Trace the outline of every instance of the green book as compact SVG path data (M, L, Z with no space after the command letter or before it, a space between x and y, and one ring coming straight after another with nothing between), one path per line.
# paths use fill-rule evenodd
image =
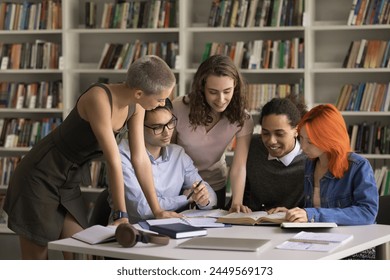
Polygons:
M202 60L201 62L205 61L208 57L209 57L212 43L211 42L207 42L209 43L206 43L204 51L202 56Z
M384 186L383 185L384 189L383 195L389 195L390 193L389 193L390 177L390 172L388 169L387 173L385 185Z

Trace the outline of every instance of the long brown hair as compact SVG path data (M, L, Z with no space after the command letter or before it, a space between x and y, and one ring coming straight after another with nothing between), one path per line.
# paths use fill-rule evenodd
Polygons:
M239 126L243 126L245 120L249 118L249 114L245 111L246 107L246 84L243 79L237 68L234 64L230 57L222 55L214 55L205 60L199 67L194 77L190 93L189 92L187 101L185 97L182 101L190 106L189 120L191 125L195 128L200 125L204 125L205 126L213 120L211 114L211 108L206 100L205 93L205 86L207 78L211 75L214 75L219 77L228 76L234 80L234 91L233 96L227 108L221 115L224 116L232 123L238 122Z

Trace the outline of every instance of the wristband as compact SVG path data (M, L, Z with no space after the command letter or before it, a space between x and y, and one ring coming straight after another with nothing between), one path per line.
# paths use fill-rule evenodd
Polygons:
M128 214L125 212L123 212L119 210L115 211L114 210L113 216L113 220L115 221L119 219L125 218L129 218Z

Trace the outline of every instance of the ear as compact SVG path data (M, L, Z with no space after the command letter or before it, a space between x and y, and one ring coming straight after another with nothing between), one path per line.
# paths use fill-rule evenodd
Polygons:
M142 90L136 90L134 95L137 100L141 99L143 97L144 93Z
M294 137L297 138L298 136L298 124L294 129Z

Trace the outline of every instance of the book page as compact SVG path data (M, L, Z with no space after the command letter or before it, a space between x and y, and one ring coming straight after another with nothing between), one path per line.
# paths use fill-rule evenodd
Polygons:
M336 249L352 239L353 235L348 234L330 233L325 233L309 232L301 231L292 238L275 247L279 249L296 250L323 251L328 252L332 251Z
M285 221L286 212L278 212L276 213L270 214L262 217L258 220L261 222L266 222L281 223Z
M189 210L185 210L180 213L187 217L206 217L217 218L229 214L229 211L220 209L205 210L195 209L191 209Z
M117 227L112 225L108 226L95 225L93 226L85 229L73 235L72 238L91 244L96 244L110 241L115 239L115 234L116 228Z
M230 218L234 219L245 218L249 218L255 220L255 221L259 219L260 218L264 217L268 215L266 211L253 211L255 212L248 213L238 212L234 212L224 216L224 218Z
M311 251L329 252L332 251L341 246L341 244L339 243L328 243L322 244L303 242L294 242L286 241L281 244L275 247L278 249L294 250Z
M257 223L258 223L259 219L268 215L267 212L263 211L256 211L254 212L248 213L238 212L234 212L224 216L217 218L217 222L223 223L238 224L242 224L253 225Z

